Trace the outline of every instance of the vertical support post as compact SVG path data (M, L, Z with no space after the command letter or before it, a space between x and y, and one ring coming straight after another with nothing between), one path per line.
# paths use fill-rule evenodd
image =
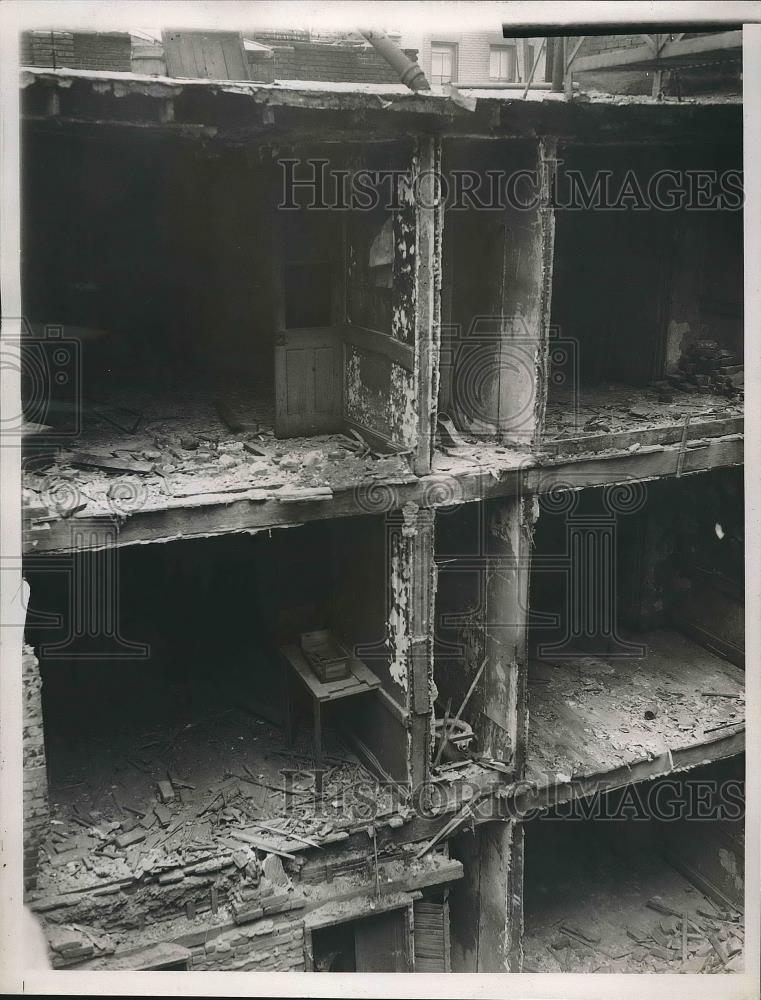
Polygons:
M402 510L403 519L401 529L394 543L397 555L392 561L392 571L398 578L390 582L395 606L391 611L401 622L395 633L397 649L392 651L397 658L405 656L407 671L407 706L410 718L408 772L413 790L422 786L429 779L432 747L433 630L436 571L434 559L434 510L409 503Z
M426 137L419 141L417 170L414 184L416 232L415 289L415 369L417 412L417 439L414 457L414 472L420 476L430 472L435 430L439 375L439 348L441 317L442 221L442 209L440 193L441 145L438 137Z
M476 829L475 835L468 832L455 837L450 843L451 854L464 864L464 878L453 885L450 894L450 913L452 968L453 972L486 973L520 972L522 962L523 905L523 869L524 841L522 824L516 821L485 823Z
M522 964L522 949L523 833L522 824L512 821L505 823L487 823L480 830L480 904L477 972L519 972Z
M552 76L552 92L563 92L563 83L565 74L566 40L564 37L556 37L553 53Z
M549 84L553 79L555 44L556 42L555 36L547 36L546 41L544 81Z
M653 72L652 96L657 98L662 90L663 73L657 64ZM656 58L658 59L662 45L662 36L657 33L652 36L651 40Z
M24 886L27 891L36 886L39 851L48 829L49 821L48 793L41 696L42 683L38 661L31 647L24 645L22 652L23 716L23 735L22 740L23 772L23 866Z
M486 505L487 555L485 646L487 664L483 679L482 710L479 722L479 744L484 752L512 766L516 779L521 779L525 763L528 719L527 702L527 625L531 547L536 508L535 499L505 498Z
M534 416L534 430L533 447L540 447L546 410L548 367L554 261L555 215L552 195L557 165L557 144L555 138L547 137L540 141L538 159L541 179L540 186L539 230L541 261L541 287L538 314L536 373L536 390Z

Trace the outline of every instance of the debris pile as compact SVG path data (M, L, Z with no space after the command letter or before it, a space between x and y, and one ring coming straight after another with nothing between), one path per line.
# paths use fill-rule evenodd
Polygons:
M732 397L743 394L744 388L744 371L742 359L731 351L724 348L715 340L701 339L691 344L679 362L678 369L667 373L667 384L683 392L715 392Z
M51 926L47 934L53 968L64 968L88 960L114 954L118 942L109 934L94 931L90 928L75 924Z
M90 784L82 782L51 789L52 817L39 884L42 894L73 892L88 888L102 892L127 881L157 881L162 885L180 881L186 876L231 865L257 887L262 877L272 880L273 862L261 869L260 858L271 855L298 864L297 852L345 839L361 820L357 817L358 788L372 793L376 816L390 818L395 813L392 791L380 788L371 773L329 731L330 743L323 763L315 765L307 735L293 749L284 745L280 729L261 720L252 721L236 711L147 741L138 737L131 747L115 751ZM195 769L192 782L186 775L200 763ZM83 767L81 776L90 778Z
M528 940L523 972L561 972L585 973L606 972L644 974L651 973L692 974L743 971L744 935L743 919L740 913L716 908L707 900L688 911L678 911L656 895L647 900L646 906L657 914L645 929L638 913L635 927L625 926L628 944L605 934L605 924L568 919L558 922L550 938L533 938Z
M652 926L647 936L627 928L627 934L637 944L631 955L632 961L646 967L640 971L694 973L739 972L743 970L744 930L742 916L739 912L715 908L708 910L709 904L697 907L694 914L682 913L667 905L660 896L652 896L646 906L662 916Z

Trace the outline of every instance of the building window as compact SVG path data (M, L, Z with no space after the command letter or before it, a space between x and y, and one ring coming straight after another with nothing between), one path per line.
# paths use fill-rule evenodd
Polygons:
M511 82L516 80L516 55L514 46L491 46L490 51L489 76L490 80Z
M457 45L444 43L431 43L431 81L434 85L438 84L449 83L456 79L457 61Z

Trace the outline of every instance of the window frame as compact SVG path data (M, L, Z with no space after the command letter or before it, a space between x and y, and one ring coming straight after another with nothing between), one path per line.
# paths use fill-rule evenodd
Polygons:
M518 74L517 55L517 50L515 45L490 45L489 58L489 80L496 82L516 82ZM503 55L507 60L507 75L493 75L492 70L493 59L495 55L499 57L501 70Z
M445 83L453 83L457 81L458 65L458 47L457 43L442 41L431 41L431 83L435 85L441 85ZM443 74L434 73L434 57L438 55L443 55L445 51L451 57L451 67L449 79L447 80L442 79ZM442 51L436 52L437 48Z

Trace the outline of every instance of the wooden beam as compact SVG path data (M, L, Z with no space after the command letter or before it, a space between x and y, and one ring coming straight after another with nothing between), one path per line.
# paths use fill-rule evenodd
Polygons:
M571 67L578 54L579 51L587 36L580 36L568 58L566 65L567 72Z
M684 423L674 421L670 425L599 434L583 434L577 437L542 440L540 447L543 454L557 457L606 452L625 451L636 443L641 446L678 444L682 438ZM721 418L697 418L689 423L689 439L715 438L742 433L744 421L742 416Z
M736 756L745 751L745 735L744 727L730 728L717 738L661 754L650 759L645 759L592 774L575 776L572 780L536 785L529 779L506 792L508 812L519 817L535 814L537 810L545 810L576 800L616 790L638 782L651 780Z
M483 500L493 497L517 495L521 490L542 493L561 485L573 488L677 476L680 447L675 443L652 450L625 451L565 458L543 463L528 458L522 467L507 469L495 477L489 470L476 469L449 475L432 475L388 487L382 506L372 505L380 484L367 487L357 484L334 491L332 499L285 503L273 498L256 500L240 499L199 506L140 510L123 519L112 515L73 517L50 523L49 529L28 531L23 542L28 553L70 552L78 548L78 533L86 521L92 550L117 546L269 530L319 520L387 512L410 503L433 508ZM685 451L682 475L744 463L743 438L739 434L707 440L704 446ZM485 446L484 461L490 468L499 466L499 455Z
M712 35L668 41L664 43L656 60L662 63L672 60L684 59L694 56L708 56L712 53L716 54L742 51L742 31L728 31ZM610 69L626 69L636 66L652 66L656 61L651 45L645 45L580 57L576 60L574 68L576 72L586 72Z

